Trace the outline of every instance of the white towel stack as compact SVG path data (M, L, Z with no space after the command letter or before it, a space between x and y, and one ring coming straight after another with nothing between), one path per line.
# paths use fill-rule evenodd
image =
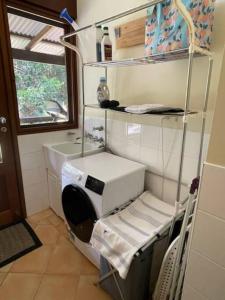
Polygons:
M130 113L139 114L143 114L149 112L154 111L154 109L160 108L164 106L161 104L143 104L141 105L132 105L125 108L125 111Z
M175 211L174 207L160 200L154 196L148 191L146 191L127 207L123 210L113 215L98 220L94 227L91 239L92 246L98 250L101 254L104 257L117 269L122 279L125 279L134 256L136 252L152 239L156 234L161 232L163 228L167 228L167 226L172 221Z

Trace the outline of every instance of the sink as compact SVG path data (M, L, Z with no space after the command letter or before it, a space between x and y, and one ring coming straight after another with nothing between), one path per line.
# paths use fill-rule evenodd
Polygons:
M63 142L65 143L51 144L47 144L43 145L46 164L46 166L49 172L55 175L60 178L61 178L61 174L62 166L66 161L81 157L82 146L83 145L79 143L67 142ZM89 155L97 153L102 151L103 149L104 148L99 148L99 143L91 143L85 142L85 155Z
M52 149L53 149L65 155L73 155L81 152L82 145L79 143L64 143L62 144L52 145ZM96 146L93 145L89 143L90 144L85 144L85 152L88 152L93 150L96 149Z

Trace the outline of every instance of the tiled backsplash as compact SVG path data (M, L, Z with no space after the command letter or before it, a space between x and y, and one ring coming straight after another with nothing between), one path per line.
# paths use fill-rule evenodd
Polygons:
M170 128L167 126L161 126L132 123L119 120L108 120L108 145L112 152L124 157L141 162L147 166L148 170L146 174L146 189L150 189L154 194L168 202L173 203L175 199L177 186L176 182L178 174L180 148L182 135L180 129ZM68 140L67 131L59 131L55 132L18 136L23 179L27 211L28 215L41 211L49 206L48 194L47 177L42 145L46 143L62 142ZM190 183L193 177L195 177L197 164L200 136L197 132L188 131L185 152L183 179L185 185ZM104 125L104 118L86 118L86 131L98 137L104 137L104 131L93 131L93 127ZM206 152L209 138L206 134L205 140L204 155ZM186 187L183 185L182 192L186 193ZM76 130L76 137L80 136L80 132ZM161 178L164 173L165 179Z
M68 140L67 131L56 131L54 132L44 133L18 136L18 139L20 156L22 172L24 189L26 206L28 216L35 213L40 211L49 207L48 190L47 175L45 163L44 158L43 148L43 144L48 143L54 143L66 141ZM68 130L71 131L76 131L74 130ZM77 132L77 136L79 135Z
M161 126L132 123L124 121L112 119L108 121L108 146L112 152L119 155L142 163L147 166L146 187L150 189L158 196L162 199L162 188L164 191L163 199L168 202L173 203L176 196L176 181L178 177L179 163L182 135L181 129L176 128L176 125L170 128L161 122ZM200 140L200 132L188 131L187 135L184 160L183 179L184 186L182 190L185 192L185 185L190 184L191 180L196 176L199 152ZM96 125L100 125L104 126L104 120L100 118L94 118L90 117L86 119L86 131L95 135L104 137L104 132L97 132L92 130ZM203 159L204 160L206 156L209 138L209 135L205 135ZM171 122L174 122L174 118L171 118ZM162 175L164 175L164 180L162 179Z

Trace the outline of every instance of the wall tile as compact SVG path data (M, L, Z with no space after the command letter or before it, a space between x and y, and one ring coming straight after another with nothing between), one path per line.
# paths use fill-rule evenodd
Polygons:
M193 233L192 242L192 249L196 250L202 254L208 257L215 262L219 264L225 268L225 221L224 221L213 216L200 211L198 211L195 221L195 225Z
M25 197L25 201L27 210L27 215L29 216L33 214L41 211L49 207L48 193L47 180L40 183L31 185L24 188Z
M194 251L190 251L187 268L185 280L186 284L190 285L194 289L199 293L209 299L224 300L225 290L225 269L216 264Z
M170 204L174 205L175 201L176 201L177 189L177 182L165 178L163 183L162 177L154 174L148 173L146 173L145 180L145 189L147 190L151 190L153 194L157 196L157 197ZM188 191L188 187L182 185L181 192L181 199L185 199L187 197Z
M160 133L160 151L163 149L165 152L172 153L176 155L177 155L180 153L181 147L182 135L182 131L178 129L173 128L169 128L163 127L165 128L161 128Z
M141 146L155 149L159 149L160 141L160 128L156 126L142 125L141 142Z
M77 135L81 134L79 130L74 129L72 130L67 130L51 132L42 133L36 134L24 135L18 136L19 149L20 153L20 154L24 154L41 151L42 149L42 145L46 143L55 143L64 141L68 140L67 132L70 131L75 131Z
M23 182L25 187L28 186L38 183L43 182L43 180L46 181L47 179L46 169L43 167L36 167L38 168L28 169L29 170L24 169L22 170Z
M19 149L20 155L24 188L26 206L28 215L38 212L49 207L48 191L47 180L47 174L45 164L43 148L43 144L48 143L52 143L63 142L69 140L67 133L70 130L62 131L50 132L44 133L18 136ZM76 136L80 136L80 130L72 130L72 131L76 132Z
M177 180L179 167L179 157L180 153L182 132L180 129L176 129L177 125L172 123L175 119L167 121L170 123L164 123L163 134L164 141L163 146L164 153L162 153L162 129L160 125L155 125L139 124L113 119L108 120L108 144L113 153L129 158L129 159L138 161L146 165L149 171L156 174L161 175L163 174L163 155L164 157L164 175L172 180L167 180L165 182L164 188L165 200L170 203L174 203L176 196L176 183L172 182ZM200 137L199 133L188 131L185 151L183 175L182 179L185 184L190 184L191 180L196 176L199 151ZM157 195L162 195L162 179L160 176L150 175L155 177L145 185ZM90 117L87 121L86 128L90 128L104 120ZM208 135L206 137L205 142L205 148L207 145ZM187 189L185 187L185 194L187 193ZM167 127L173 125L173 128Z
M204 166L203 176L200 196L199 205L199 209L214 215L220 218L221 218L225 219L225 203L224 199L225 191L225 168L223 167L211 165L206 163Z
M30 170L40 168L44 168L45 165L43 151L39 151L39 152L28 153L21 156L21 164L22 170Z

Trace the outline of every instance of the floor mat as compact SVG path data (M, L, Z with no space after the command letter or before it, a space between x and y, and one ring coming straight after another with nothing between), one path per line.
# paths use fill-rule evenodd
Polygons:
M0 228L0 268L20 257L41 246L42 244L33 230L27 222L24 220L16 223L1 227Z

